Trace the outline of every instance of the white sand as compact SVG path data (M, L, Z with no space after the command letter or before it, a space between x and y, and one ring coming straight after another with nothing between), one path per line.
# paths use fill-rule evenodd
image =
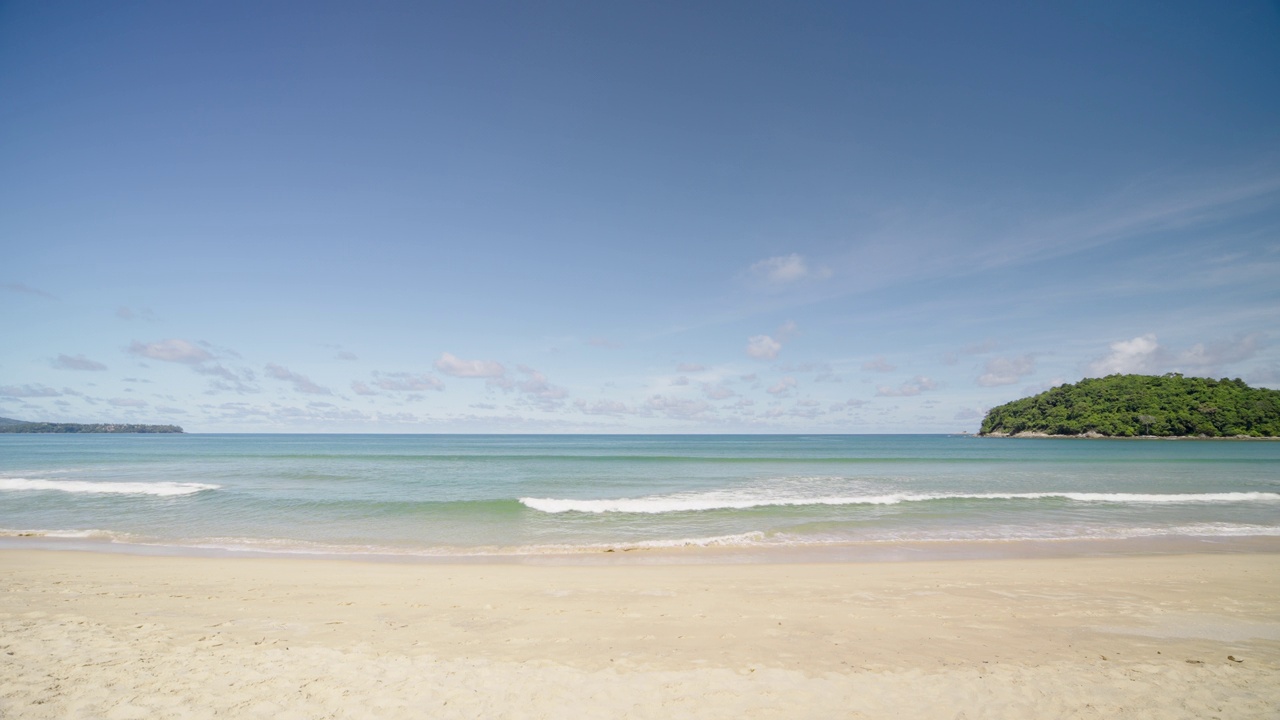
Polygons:
M569 566L385 564L308 560L207 559L10 550L0 554L0 718L324 717L951 718L1275 718L1280 716L1280 554L1258 554L1088 559L980 560L919 563Z

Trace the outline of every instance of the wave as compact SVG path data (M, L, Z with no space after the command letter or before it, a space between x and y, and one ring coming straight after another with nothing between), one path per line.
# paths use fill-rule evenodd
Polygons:
M199 483L165 482L110 482L67 480L56 480L17 478L0 478L0 491L54 491L72 493L118 494L162 496L180 496L194 494L203 491L220 489L219 485Z
M740 495L736 497L726 494L678 495L598 500L539 498L521 498L520 503L531 509L547 513L561 513L565 512L651 514L721 510L736 510L765 507L832 505L894 505L902 503L956 500L1030 500L1053 499L1092 503L1165 504L1265 502L1280 502L1280 493L1252 492L1161 494L1117 493L1040 492L1036 493L993 493L971 494L945 493L902 493L877 495L808 497L776 497L764 495Z

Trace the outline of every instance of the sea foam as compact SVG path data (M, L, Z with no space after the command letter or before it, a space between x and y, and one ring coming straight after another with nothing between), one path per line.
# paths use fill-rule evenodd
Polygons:
M198 483L165 482L106 482L67 480L54 480L19 478L0 478L0 491L54 491L72 493L118 494L130 494L160 496L178 496L194 494L202 491L220 489L218 485Z
M729 493L688 494L634 498L591 500L544 498L521 498L520 502L528 508L548 513L562 513L566 512L654 514L754 508L759 507L834 505L892 505L901 503L949 500L1025 500L1062 499L1071 501L1139 504L1280 502L1280 493L1254 492L1159 494L1120 493L1039 492L1035 493L991 493L969 494L947 493L903 493L849 496L773 496L756 493L736 495Z

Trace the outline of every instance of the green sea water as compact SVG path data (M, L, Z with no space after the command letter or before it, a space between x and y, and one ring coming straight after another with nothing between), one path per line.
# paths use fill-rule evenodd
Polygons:
M274 552L435 556L569 553L618 549L700 546L759 548L844 546L874 544L1280 536L1280 442L1026 439L915 435L812 436L248 435L0 435L0 532L10 543L38 539L76 539L83 544Z

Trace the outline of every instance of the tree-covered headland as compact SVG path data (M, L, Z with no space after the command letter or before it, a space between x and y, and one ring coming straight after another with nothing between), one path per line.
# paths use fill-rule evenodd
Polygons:
M66 434L71 433L111 433L115 434L162 433L183 433L181 426L171 425L119 424L97 424L30 422L0 417L0 433Z
M1039 394L992 408L982 422L980 435L1042 434L1064 436L1082 435L1116 437L1156 436L1161 437L1280 437L1280 390L1250 387L1239 379L1207 379L1171 373L1162 376L1118 375L1088 379L1054 388Z

